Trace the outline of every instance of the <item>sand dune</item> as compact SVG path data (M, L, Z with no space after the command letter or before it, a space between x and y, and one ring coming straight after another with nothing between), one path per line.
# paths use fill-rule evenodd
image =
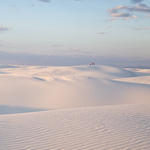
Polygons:
M47 150L52 149L65 149L67 150L74 149L150 149L150 80L150 69L123 69L106 66L83 66L61 67L37 66L1 66L0 67L0 117L0 149L4 150L39 149Z
M52 67L44 66L46 67L36 66L17 66L15 67L2 67L1 71L4 74L0 74L0 83L1 81L0 92L1 96L0 105L16 106L21 107L27 107L37 109L61 109L79 107L101 106L104 105L129 104L146 103L150 102L150 85L142 85L134 82L131 83L123 81L126 79L132 79L133 82L137 77L136 73L130 70L121 69L107 66L85 66L63 67ZM145 80L149 79L146 76ZM122 81L115 81L120 79Z
M135 77L122 78L116 79L114 80L119 81L120 81L132 83L145 84L146 84L150 85L150 69L141 69L135 68L137 69L131 69L127 68L127 70L129 70L133 72L134 72L135 76Z
M83 149L87 150L96 149L137 149L141 150L142 149L146 150L150 149L150 105L125 105L123 106L107 106L71 109L40 112L34 113L17 114L9 115L0 115L0 149L2 150L6 149L13 150L31 149L50 150L60 149L71 150L69 149L79 150Z

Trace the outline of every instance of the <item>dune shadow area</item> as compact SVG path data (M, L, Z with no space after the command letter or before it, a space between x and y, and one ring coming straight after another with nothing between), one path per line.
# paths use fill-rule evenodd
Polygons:
M10 74L5 72L4 72L0 72L0 74Z
M32 78L40 81L46 81L46 80L38 77L34 77Z
M7 65L0 65L0 69L11 68L21 68L19 66L15 66Z
M0 105L0 115L6 114L10 114L25 113L32 112L45 111L45 109L38 109L34 108L22 107L11 106L5 105Z

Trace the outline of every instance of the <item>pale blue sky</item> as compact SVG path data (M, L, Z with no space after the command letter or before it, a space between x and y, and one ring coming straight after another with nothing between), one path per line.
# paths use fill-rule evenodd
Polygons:
M26 53L47 55L82 54L93 54L103 56L108 56L106 55L121 57L123 56L128 57L145 57L150 58L150 0L79 0L40 0L0 0L0 51L14 53Z

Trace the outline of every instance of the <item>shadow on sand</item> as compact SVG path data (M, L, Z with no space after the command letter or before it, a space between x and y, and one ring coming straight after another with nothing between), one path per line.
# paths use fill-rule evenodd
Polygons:
M15 66L7 65L0 65L0 69L11 68L21 68L19 66Z
M45 109L41 110L43 109L30 108L26 107L19 107L4 105L0 105L0 115L7 114L12 114L21 113L36 112L41 111L45 111Z

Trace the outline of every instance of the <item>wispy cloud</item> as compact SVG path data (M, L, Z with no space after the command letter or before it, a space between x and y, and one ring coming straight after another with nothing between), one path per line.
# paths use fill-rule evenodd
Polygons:
M16 5L11 5L12 7L16 7Z
M140 3L145 0L131 0L131 3L137 4L135 3Z
M0 41L0 47L7 47L11 44L14 44L12 43L1 40Z
M60 44L54 44L56 45L52 45L52 47L61 47L65 45Z
M106 21L113 21L118 19L118 17L114 18L111 18Z
M0 26L0 31L3 31L8 30L7 26Z
M76 52L82 50L80 48L76 48L72 51Z
M103 29L107 29L111 28L111 26L107 26Z
M148 17L150 17L150 15L145 16Z
M46 2L50 2L52 0L39 0L37 1Z
M4 41L0 40L0 47L3 47L4 43L3 45Z
M123 13L120 12L116 13L112 13L111 16L114 17L131 17L131 14L127 13Z
M137 16L133 15L129 17L125 17L124 20L128 20L132 18L139 18Z
M135 30L146 30L150 29L150 27L145 27L147 28L135 28Z
M150 13L150 7L149 7L145 4L139 4L130 8L127 9L130 11L132 11L146 13Z
M0 31L6 31L12 28L12 26L7 26L9 27L5 26L0 26Z
M133 12L148 13L150 13L150 7L149 7L145 4L140 4L133 6L134 7L121 5L119 6L115 7L111 9L108 9L107 12L111 14L109 15L114 18L110 19L108 20L111 21L121 18L123 18L125 20L127 20L133 18L139 18L135 15L130 13ZM141 0L134 0L134 2L141 2ZM120 12L122 11L127 11L125 12ZM149 18L149 15L148 16Z
M99 32L96 34L103 34L101 35L106 34L108 33L105 32Z
M123 13L125 12L120 12L120 10L124 10L129 11L127 10L131 7L129 6L125 6L122 5L115 7L111 9L108 9L107 12L111 14L109 15L114 18L108 20L111 21L121 18L124 18L126 20L133 18L137 18L137 16L133 15L128 12Z
M118 10L122 10L125 9L125 10L129 8L131 6L125 6L121 5L116 7L115 7L111 9L108 9L107 12L113 14L114 13L118 13Z

